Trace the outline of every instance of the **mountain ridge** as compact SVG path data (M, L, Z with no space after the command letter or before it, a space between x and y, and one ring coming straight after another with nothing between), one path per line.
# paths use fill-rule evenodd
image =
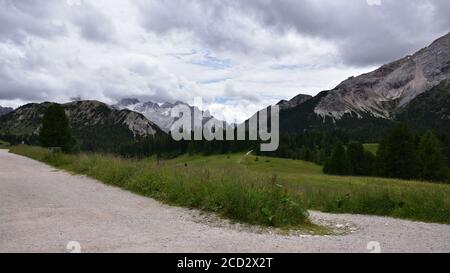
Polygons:
M346 114L353 113L359 115L363 113L369 114L376 117L391 119L396 111L405 106L417 96L429 90L444 80L450 78L450 33L441 37L428 46L411 55L405 57L385 65L371 72L355 77L351 77L332 89L326 97L322 99L314 110L315 113L321 116L329 116L335 119L340 119Z
M284 110L296 107L313 98L313 96L304 94L300 94L289 100L282 100L276 105L280 106L280 109Z
M118 110L102 102L92 100L69 102L62 105L68 117L74 136L82 147L87 150L93 149L107 150L116 149L115 144L132 142L137 138L152 136L162 133L158 126L151 122L141 114L126 109L122 110ZM40 128L42 119L47 108L53 102L46 102L42 103L31 103L20 107L14 111L0 117L0 135L27 136L37 136Z
M118 109L128 109L142 114L148 119L154 123L165 132L169 133L172 128L172 126L179 118L172 117L171 113L176 107L182 105L190 108L192 117L195 115L199 115L203 116L203 125L212 120L216 124L224 124L225 127L225 122L217 119L212 116L208 111L201 111L198 107L190 105L186 103L181 101L177 101L173 103L166 102L161 104L157 103L151 101L143 102L138 99L134 98L124 98L116 104L111 107Z
M398 114L407 112L412 102L418 105L421 98L428 98L429 107L423 107L431 111L434 105L442 107L436 111L446 112L445 105L439 102L437 95L429 97L424 95L440 85L440 93L449 88L449 84L443 84L450 79L450 32L414 54L384 65L374 71L355 77L351 77L341 83L331 90L322 91L318 95L295 107L281 110L280 115L280 127L282 132L300 133L312 130L344 130L349 136L363 140L376 141L383 130L396 122L410 123L407 116ZM438 122L425 124L426 129L436 129L431 124L442 124ZM429 119L429 112L424 112L421 118L425 120ZM450 134L450 127L439 126L446 129ZM414 121L419 122L419 116Z

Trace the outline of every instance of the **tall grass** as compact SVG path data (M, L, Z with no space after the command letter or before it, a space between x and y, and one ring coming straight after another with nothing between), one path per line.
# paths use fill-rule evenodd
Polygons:
M289 186L296 189L291 191L301 205L307 208L326 212L349 213L388 216L406 219L417 220L428 222L445 223L450 223L450 197L449 192L441 191L436 188L428 191L422 188L413 189L411 188L397 188L386 185L382 186L349 186L344 189L332 190L332 188L321 187L317 187L306 185L300 185L296 186Z
M444 184L429 183L420 181L410 181L370 177L356 177L324 175L320 166L302 161L260 157L257 162L254 156L230 155L232 156L190 157L184 157L173 160L175 164L179 162L187 162L191 165L207 166L219 169L229 166L249 172L254 172L260 175L268 176L278 174L278 183L282 184L293 200L305 208L327 212L361 214L385 216L429 222L444 223L450 224L450 185Z
M292 227L310 225L308 218L308 212L292 199L288 191L279 184L276 176L256 175L231 168L219 170L214 169L191 167L184 165L162 164L155 160L143 160L137 161L121 159L113 156L91 154L69 155L50 151L42 148L25 146L12 147L11 152L41 161L53 166L73 172L86 175L108 184L123 188L142 195L152 197L170 204L213 212L230 219L251 224L278 227Z
M260 157L257 162L253 156L244 157L238 154L206 157L202 156L182 157L159 164L153 159L134 161L103 155L72 155L54 154L42 148L21 146L12 148L12 152L30 157L73 172L87 175L112 185L118 186L137 193L155 198L170 204L216 212L224 217L252 224L281 227L309 225L306 208L328 212L365 214L395 217L430 222L450 224L450 185L392 179L336 176L328 176L323 174L320 166L302 161Z

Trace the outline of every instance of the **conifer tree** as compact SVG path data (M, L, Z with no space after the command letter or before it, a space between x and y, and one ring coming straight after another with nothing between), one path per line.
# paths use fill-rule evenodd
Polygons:
M364 149L363 145L359 142L350 142L347 151L349 163L351 168L351 174L358 176L369 176L373 175L373 173L375 158L372 154Z
M440 181L444 180L448 178L448 167L445 156L442 149L441 144L434 134L430 131L421 137L418 151L419 161L420 176L422 180Z
M350 166L348 159L347 152L344 146L341 142L338 142L335 147L334 149L331 157L325 165L324 170L324 172L328 174L341 175L348 175L351 173Z
M412 179L419 178L419 165L417 153L417 149L415 141L415 137L407 125L401 124L394 127L385 137L381 143L378 159L378 165L381 171L380 175L383 176L404 179Z
M69 152L74 145L74 142L69 124L69 121L64 110L62 106L58 104L53 104L47 108L44 115L41 130L40 128L39 140L42 146L47 147L57 147L61 148L65 152Z

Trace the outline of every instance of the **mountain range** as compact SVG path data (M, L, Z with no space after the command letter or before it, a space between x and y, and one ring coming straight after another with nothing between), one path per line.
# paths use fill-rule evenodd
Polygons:
M114 150L115 146L121 143L129 143L137 138L142 137L159 134L164 134L159 127L147 119L142 114L125 109L120 110L98 101L77 101L62 105L66 112L74 135L82 149L90 149L94 147L97 150ZM45 111L51 103L47 102L39 104L34 103L25 105L5 115L0 117L0 135L31 136L38 134Z
M385 65L369 73L347 79L333 89L320 92L317 96L305 100L296 106L281 110L280 116L281 130L287 132L303 132L307 130L330 130L341 129L345 130L352 136L366 139L371 137L376 138L385 127L395 122L400 121L410 123L413 127L420 123L422 129L437 129L434 124L444 124L450 122L448 104L442 103L442 95L448 91L448 81L450 77L450 33L433 42L430 46L422 49L414 54ZM421 109L421 116L414 115L414 123L409 118L419 106ZM432 118L438 119L434 123L422 122ZM438 128L449 128L444 126Z
M113 106L118 109L128 109L142 114L161 128L164 132L169 133L171 129L173 124L177 121L178 118L172 117L172 112L179 106L184 106L188 107L191 111L191 116L197 115L205 117L202 119L203 125L212 120L212 123L217 124L224 124L224 122L219 120L215 118L207 111L206 112L199 109L199 108L180 101L173 103L167 103L160 104L150 101L142 102L137 99L133 98L125 98L115 105Z
M340 84L319 102L314 111L317 114L323 116L331 116L338 119L350 113L360 113L369 114L374 117L391 118L395 118L395 114L401 109L406 106L419 95L429 90L450 77L450 33L432 43L431 45L421 50L414 54L385 65L374 71L357 77L352 77Z
M450 33L415 53L385 65L371 72L355 77L350 77L331 90L322 91L315 96L301 94L288 101L284 99L278 103L280 107L280 128L282 132L293 133L302 133L306 131L334 130L339 129L345 132L349 137L367 141L376 141L384 129L396 122L405 122L420 130L433 129L450 133ZM188 106L192 113L204 115L203 124L213 119L216 124L225 124L202 110L182 102L160 104L150 101L142 102L134 98L126 98L112 106L96 101L79 101L63 104L75 135L83 147L111 147L118 143L131 141L137 138L169 133L171 127L177 119L171 116L171 112L179 105ZM39 104L27 104L15 110L0 107L0 135L34 135L38 133L41 119L50 102Z

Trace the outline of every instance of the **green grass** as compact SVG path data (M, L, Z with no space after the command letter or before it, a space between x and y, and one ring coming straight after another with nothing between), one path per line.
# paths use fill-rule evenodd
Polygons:
M247 156L240 154L208 156L184 156L171 160L162 162L158 167L154 158L138 161L129 161L108 156L92 155L52 155L44 149L21 146L12 148L13 152L27 156L73 172L84 174L108 183L173 204L215 212L224 217L243 222L268 226L287 227L309 225L304 208L337 213L350 213L388 216L406 219L450 224L450 185L379 178L330 176L323 174L321 166L301 161L274 158Z
M192 167L206 167L214 169L228 168L232 165L236 169L265 176L271 176L276 175L280 183L286 188L293 199L303 207L326 212L364 214L396 217L406 219L440 223L450 223L450 185L413 181L367 177L328 176L323 174L321 166L306 162L285 159L261 157L236 155L222 155L208 157L198 156L190 157L186 156L171 160L168 164L187 164Z
M10 145L10 144L4 141L0 140L0 149L9 149Z
M11 152L29 157L68 171L89 176L105 183L160 200L169 204L198 209L216 213L220 216L233 220L245 223L282 228L299 228L311 230L318 230L316 226L310 223L308 219L308 212L292 199L287 191L278 181L276 177L254 174L234 167L226 168L187 167L174 161L162 163L151 158L144 160L126 160L111 156L92 154L70 155L59 153L53 153L46 149L26 146L12 147Z
M378 151L379 147L379 144L365 144L363 145L365 150L372 153L374 155L376 155Z

